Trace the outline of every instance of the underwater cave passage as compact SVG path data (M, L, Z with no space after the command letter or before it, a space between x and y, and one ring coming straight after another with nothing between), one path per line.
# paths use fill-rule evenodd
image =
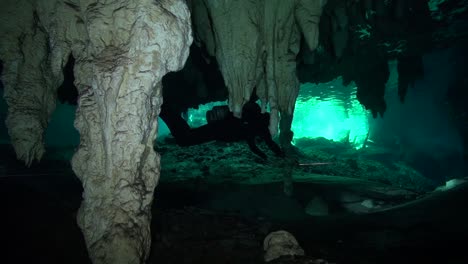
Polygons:
M186 44L184 54L190 53L183 68L162 77L162 105L174 111L188 128L198 128L232 115L228 105L234 109L254 94L265 102L282 104L279 109L294 109L293 117L286 111L279 113L291 124L292 146L287 155L277 155L271 146L285 146L277 136L272 144L260 136L253 140L209 140L190 146L180 146L166 124L159 118L158 135L154 145L147 137L150 126L138 127L140 121L149 122L145 116L127 120L125 134L117 128L106 160L101 150L107 147L89 131L105 134L108 127L96 122L93 130L81 129L82 137L89 137L81 153L95 153L91 156L84 155L73 173L69 162L80 144L80 136L74 126L79 93L74 84L75 62L96 63L93 52L71 53L63 70L64 81L57 90L57 104L44 133L36 133L47 148L39 163L27 168L15 152L5 124L8 110L3 94L29 91L23 87L7 87L0 83L0 241L3 247L0 263L65 263L78 264L91 263L83 236L93 239L98 232L104 238L88 249L96 258L114 256L127 250L103 250L113 238L123 238L119 246L133 239L146 245L128 249L131 258L148 263L264 263L279 254L271 263L387 264L400 263L468 263L465 247L468 243L468 180L466 171L468 134L467 9L452 1L367 0L363 1L297 1L301 4L322 3L321 21L286 1L276 1L277 6L259 6L272 1L139 1L137 9L118 8L108 3L85 9L69 3L63 14L77 20L79 26L97 32L76 37L77 42L92 45L112 35L111 43L140 44L138 33L151 33L143 37L162 35L151 31L170 22L168 41L177 36L179 28L188 27L180 34L191 34L197 41L189 48L189 37L181 35ZM142 23L129 23L128 34L100 34L92 21L118 21L112 16L144 9L141 15L151 14L147 10L178 2L177 8L166 8L151 19L141 21L149 23L143 32L137 27ZM180 45L159 43L127 51L128 45L105 47L107 52L117 51L125 56L155 48L169 48L170 53L157 49L157 66L171 61L182 64L186 57L163 58L164 54L174 54ZM82 233L76 224L79 205L95 205L86 220L97 232ZM151 246L148 225L138 227L138 218L127 218L126 206L142 209L135 216L151 216ZM68 23L38 23L37 33L70 32L59 27ZM245 123L268 127L258 115L252 120L234 119L239 128L251 128ZM186 3L192 3L190 19L178 24L179 12ZM277 83L262 91L262 84L251 81L264 74ZM94 108L82 109L79 121L94 122ZM118 108L127 116L134 117L133 99ZM283 71L284 60L257 67L264 56L270 63L277 58L288 58L289 71ZM20 115L18 141L28 142L27 134L35 129L23 129ZM143 106L151 105L145 100L153 87L141 87L146 93L135 96ZM270 91L294 100L264 100ZM10 73L9 62L0 61L0 74ZM285 38L257 35L260 26L263 34L287 33ZM26 156L38 148L35 141L24 148ZM100 54L125 69L127 62ZM25 41L23 56L34 54L27 48L38 48ZM273 15L248 16L259 10L271 10ZM139 14L120 21L118 32ZM93 89L107 91L120 87L97 85ZM256 54L259 46L249 35L266 46L262 54ZM35 11L35 22L41 21L45 9ZM137 37L134 42L119 41L121 36ZM306 43L311 31L318 42ZM252 143L267 155L251 151ZM62 14L53 9L51 20ZM116 127L123 122L112 120L110 125ZM138 135L137 141L120 141ZM121 231L119 236L109 235L109 231ZM287 21L295 28L282 28ZM100 50L91 45L82 50ZM152 203L152 188L158 182ZM12 7L24 7L10 0ZM99 79L101 73L96 70L94 78ZM107 194L108 187L119 187ZM96 15L96 20L83 19ZM309 26L295 23L312 22ZM43 6L57 8L59 4ZM18 97L8 103L18 103ZM107 103L99 102L103 110ZM272 115L268 104L265 110ZM266 73L275 67L278 71Z

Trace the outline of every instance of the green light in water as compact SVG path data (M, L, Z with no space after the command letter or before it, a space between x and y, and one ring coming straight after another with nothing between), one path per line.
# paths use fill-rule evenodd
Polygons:
M200 105L199 104L198 109L189 108L187 112L188 122L190 127L192 127L192 128L201 126L207 124L206 116L206 112L212 109L214 106L227 105L227 101L216 101L218 102L213 102L205 104Z
M205 104L199 105L197 109L191 108L188 109L186 114L184 117L187 121L190 127L195 128L207 124L206 117L206 112L210 110L215 106L223 105L227 105L227 101L216 101L218 102L213 102ZM165 123L161 118L158 118L158 139L162 139L170 134L169 129Z
M292 128L294 132L294 139L305 138L316 138L321 137L335 141L341 141L348 140L355 148L361 148L367 136L369 128L369 115L367 112L357 100L355 95L357 88L353 85L343 86L340 77L328 83L318 84L305 83L301 85L300 93L296 103Z
M344 86L340 77L328 83L318 84L305 83L301 85L300 93L296 103L292 128L295 140L302 138L317 138L321 137L335 141L343 141L348 140L355 148L361 148L367 136L369 129L369 114L356 99L356 86L352 84ZM206 124L206 112L214 106L221 105L226 105L228 101L222 101L201 105L196 109L189 109L187 115L188 122L191 127L197 127Z

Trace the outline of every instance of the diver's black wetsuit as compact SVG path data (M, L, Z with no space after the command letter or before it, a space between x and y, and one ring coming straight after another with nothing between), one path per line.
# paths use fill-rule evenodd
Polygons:
M232 142L246 140L252 152L265 159L268 157L255 145L255 140L258 136L263 139L271 150L278 156L283 157L284 155L280 148L272 139L268 128L269 120L269 114L266 113L262 114L258 105L254 103L247 103L243 110L243 116L241 119L234 117L232 113L221 120L213 121L200 127L191 129L187 123L177 111L173 111L167 106L162 108L159 116L165 121L176 141L181 146L187 146L196 145L216 140L227 142Z

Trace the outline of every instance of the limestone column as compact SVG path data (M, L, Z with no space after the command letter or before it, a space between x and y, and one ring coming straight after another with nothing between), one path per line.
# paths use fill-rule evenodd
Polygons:
M73 169L82 182L84 190L83 201L78 213L78 223L83 232L88 250L93 263L119 264L144 263L150 251L151 238L150 233L151 207L154 189L159 179L160 165L159 155L152 149L157 129L157 118L162 102L162 91L161 78L169 71L175 71L181 68L186 61L192 40L189 10L183 0L166 0L162 1L140 0L114 1L81 1L76 8L84 12L82 18L86 28L87 45L84 50L74 55L76 59L75 70L76 85L80 95L75 124L80 134L80 145L72 160Z

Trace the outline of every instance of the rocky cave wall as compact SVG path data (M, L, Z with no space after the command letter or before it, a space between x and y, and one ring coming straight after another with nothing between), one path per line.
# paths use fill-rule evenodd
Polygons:
M55 105L57 90L63 80L63 69L71 53L76 60L74 70L75 82L79 95L75 126L80 133L80 145L72 160L73 170L83 183L84 190L82 204L78 213L78 223L83 232L91 260L95 263L143 263L148 256L151 242L150 230L151 206L154 188L158 182L160 167L158 154L154 152L153 147L157 126L157 118L162 102L161 78L168 72L179 70L185 62L192 42L190 12L184 0L140 1L123 0L107 1L76 0L68 1L17 1L7 0L2 2L0 14L0 31L2 38L0 45L0 58L4 64L2 79L5 89L5 98L8 105L7 127L18 157L28 165L41 158L44 152L43 135Z
M377 1L334 1L330 0L324 7L321 18L318 50L310 52L304 42L301 43L301 50L296 59L298 66L298 76L300 82L323 82L331 80L341 75L347 76L348 81L373 77L373 73L383 70L385 71L384 62L393 59L399 60L401 83L401 97L404 98L405 89L415 80L422 76L421 55L436 47L442 47L451 45L451 40L460 40L464 33L461 21L467 9L460 8L464 1L440 1L439 5L431 4L428 0L413 1L409 3L405 1L386 1L386 5L378 5ZM194 24L200 39L207 38L207 42L196 42L202 49L194 48L192 53L197 57L203 57L206 62L195 66L187 65L179 74L178 79L188 71L192 72L201 71L205 74L218 75L217 69L207 69L208 65L216 64L215 49L210 19L195 19ZM184 85L172 85L168 82L174 92L197 90L191 83L196 83L195 79L188 78ZM195 97L190 102L191 107L210 100L205 98L203 102ZM218 86L217 101L221 90L226 88ZM206 12L201 12L202 16L207 17ZM370 88L362 84L363 90ZM385 82L383 77L378 83ZM456 29L452 28L453 24L457 25ZM448 33L443 32L452 32L449 39ZM381 89L381 85L374 89ZM192 17L197 16L196 11Z
M434 49L446 47L466 40L467 0L452 0L440 1L418 0L414 1L396 0L385 1L369 0L362 1L350 0L328 0L323 7L320 18L318 43L311 46L310 39L314 30L300 28L297 14L290 9L293 2L299 7L301 1L284 1L277 3L258 1L246 1L241 5L239 1L231 1L228 5L237 5L250 10L246 13L234 8L219 15L217 9L228 8L225 1L214 1L218 4L213 6L213 1L193 0L188 3L192 11L196 47L191 54L204 58L199 65L187 65L181 72L174 74L173 79L181 80L184 74L186 80L183 85L167 82L167 87L172 87L166 94L178 94L196 90L203 85L195 84L201 78L187 78L186 72L200 72L204 75L219 76L224 77L225 85L219 83L203 100L195 96L178 105L182 109L211 101L228 99L228 88L231 104L240 105L250 97L253 87L257 89L257 94L274 108L280 98L284 118L293 107L297 90L297 81L317 83L328 82L342 75L345 84L354 81L358 88L357 99L376 117L385 113L386 103L384 99L385 85L389 77L388 60L398 60L399 87L398 92L401 101L404 102L406 91L417 80L423 77L422 55ZM228 74L217 69L215 64L220 64L219 69L241 64L244 69ZM309 18L313 17L309 9L303 7L296 9L304 13L303 17ZM289 47L281 41L290 38ZM294 25L288 24L290 17L294 17ZM241 26L249 30L238 32ZM271 76L283 81L271 81ZM264 42L263 47L259 47L257 42ZM257 64L256 76L252 71ZM267 84L265 76L270 76L270 80ZM278 96L278 91L282 91L284 96ZM275 109L272 118L275 124ZM289 59L289 63L280 63ZM278 98L270 100L269 96ZM276 65L269 68L265 65ZM232 46L238 51L231 50ZM176 100L169 100L178 104ZM268 55L275 54L274 58Z
M376 117L385 113L387 104L384 99L385 87L389 74L388 64L389 60L396 60L398 67L398 95L403 104L408 89L412 87L415 81L422 79L424 74L422 56L434 50L467 43L468 21L468 0L448 0L444 1L430 0L404 1L400 0L382 1L369 0L365 1L345 1L329 0L323 8L319 26L319 41L317 50L311 50L301 33L300 50L295 59L297 66L289 64L291 72L282 75L280 70L279 79L285 79L296 74L300 83L309 82L318 83L327 82L341 75L346 84L352 81L358 86L357 99ZM190 58L182 71L169 74L164 78L164 97L166 102L182 112L190 107L194 108L203 103L227 100L229 96L217 59L212 19L207 12L207 7L204 1L189 1L193 14L194 27L196 31L196 45L192 45ZM464 112L457 101L465 97L461 88L456 93L452 92L448 95L454 111L454 119L463 137L468 139L465 126L466 120L460 117ZM266 78L262 78L255 86L259 94L265 96ZM294 106L295 93L290 93L290 101L288 106ZM263 15L276 13L273 9L265 8ZM296 85L285 84L282 89L287 90ZM285 129L288 133L288 122L284 122ZM265 59L260 70L265 70ZM275 5L285 11L287 7ZM296 78L291 78L292 84L296 82ZM250 93L248 88L244 94ZM180 94L188 95L181 98ZM305 9L304 13L311 13Z
M288 133L300 82L325 82L343 74L345 82L355 81L359 87L358 100L376 116L385 112L384 90L388 75L387 60L399 58L401 67L400 76L405 77L401 82L401 97L404 98L405 88L421 75L421 54L429 45L432 24L426 1L416 1L410 4L400 1L388 1L385 5L377 1L281 1L277 3L260 1L212 1L194 0L189 2L193 15L196 43L198 48L193 51L206 59L204 66L195 67L189 65L178 75L187 77L187 72L208 71L213 75L221 75L215 70L209 70L207 66L217 61L225 86L218 87L218 92L226 88L229 92L225 99L229 99L231 110L239 115L240 108L250 97L254 89L265 105L269 104L271 111L271 131L274 135L279 122L279 111L283 122L284 131ZM181 90L190 91L199 89L198 79L193 78L184 85L166 85L179 95ZM415 34L420 35L424 31L423 35L409 44L407 38ZM180 108L197 105L196 97ZM203 102L210 101L205 98Z

